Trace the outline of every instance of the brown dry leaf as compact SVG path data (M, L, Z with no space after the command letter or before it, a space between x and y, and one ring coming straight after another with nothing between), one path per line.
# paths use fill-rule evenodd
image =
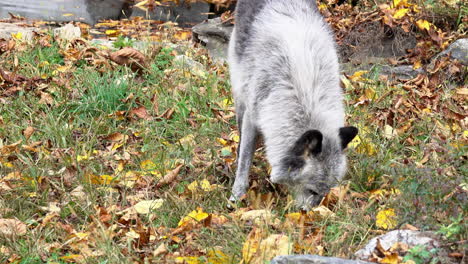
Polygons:
M27 128L23 130L23 135L25 136L26 140L27 141L31 136L34 132L35 130L32 126L28 126Z
M6 52L13 50L15 46L16 42L12 39L8 40L2 39L0 39L0 55Z
M244 263L255 264L262 264L269 261L275 257L281 255L288 255L292 246L287 235L275 234L269 236L265 238L265 232L260 229L254 228L247 238L243 245L242 254Z
M146 67L146 59L144 55L139 51L133 48L127 47L124 48L115 52L112 52L109 56L111 60L120 65L123 65L130 66L131 70L136 72L141 70Z
M118 132L114 133L113 133L103 138L106 140L113 142L120 142L125 140L129 137L128 136Z
M54 100L52 96L48 93L44 92L40 92L40 97L39 104L43 104L52 105L54 104Z
M155 93L152 98L151 101L153 104L153 110L156 116L157 114L158 116L159 110L159 104L157 98L158 98L156 93Z
M247 222L251 222L257 225L261 225L263 223L268 223L272 221L273 219L273 215L271 211L267 209L262 209L258 210L253 210L245 212L241 212L240 216L240 220L243 221Z
M0 219L0 235L6 237L20 236L26 234L27 230L27 226L22 222L16 219Z
M175 109L173 108L169 108L165 110L162 114L157 117L161 118L166 119L168 120L171 119L175 111Z
M10 83L13 84L17 82L25 81L27 78L21 75L5 71L1 69L0 70L0 76L6 83Z
M144 106L140 106L140 107L135 108L129 111L130 116L136 115L138 117L145 120L151 120L152 118L149 114L147 110Z
M159 187L170 183L174 181L178 175L181 169L184 165L185 164L180 164L173 170L168 173L157 183L157 187Z
M163 243L157 247L153 252L153 256L156 257L160 255L164 254L168 252L168 250L165 244Z
M12 144L8 145L7 145L0 147L0 154L5 155L7 155L17 150L17 146L23 141L21 140L18 141Z
M338 203L342 202L344 199L349 190L350 185L348 184L349 185L335 187L331 189L329 193L325 196L320 205L330 208Z

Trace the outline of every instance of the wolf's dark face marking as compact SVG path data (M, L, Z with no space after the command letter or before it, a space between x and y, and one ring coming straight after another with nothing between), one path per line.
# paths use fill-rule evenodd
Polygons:
M288 185L292 190L299 206L305 209L318 205L326 193L344 176L346 169L346 158L343 151L351 141L358 133L358 129L354 127L343 127L338 131L340 142L325 138L319 130L310 130L305 132L295 143L291 149L288 156L284 158L281 168L275 171L272 177L276 182Z

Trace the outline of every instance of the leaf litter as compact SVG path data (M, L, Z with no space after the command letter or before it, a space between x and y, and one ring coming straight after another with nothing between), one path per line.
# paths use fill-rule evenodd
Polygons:
M95 149L80 147L76 149L62 148L41 137L44 132L35 122L21 127L22 140L0 142L0 191L8 195L19 195L33 199L45 188L52 189L50 200L40 205L41 213L23 221L1 217L12 213L2 209L0 213L0 237L21 236L51 226L68 236L58 244L45 244L49 256L54 252L59 254L62 261L84 263L89 258L98 258L106 254L97 245L110 238L122 254L132 254L135 261L149 260L182 263L263 263L278 255L293 253L327 254L333 247L333 243L327 240L329 233L322 223L334 223L344 213L353 213L350 204L356 204L361 208L375 208L375 214L366 212L364 218L375 233L396 228L399 223L399 211L389 204L403 194L401 190L383 185L368 191L351 190L349 184L333 188L318 207L308 212L296 212L287 206L291 199L278 191L265 190L265 184L255 177L265 176L268 169L260 164L254 170L254 184L243 205L230 212L206 203L202 206L197 204L220 192L228 192L229 186L217 180L207 168L214 167L220 175L232 173L235 162L239 134L231 124L234 113L229 95L223 94L209 105L212 115L208 118L195 109L190 109L193 120L216 121L229 125L231 132L211 137L212 151L196 150L198 135L190 133L166 139L165 146L181 145L195 151L191 161L175 161L160 165L156 158L144 156L136 146L144 139L123 128L101 135L102 141ZM391 27L406 30L415 25L419 31L418 44L408 55L393 63L410 62L416 68L424 67L428 72L408 80L371 79L369 71L358 71L343 78L350 99L348 104L364 112L360 119L360 136L349 145L361 155L372 157L381 148L373 136L375 127L381 128L386 139L400 141L411 149L424 141L420 135L413 132L417 123L428 119L433 120L439 113L444 119L435 121L432 146L419 157L401 157L401 163L414 165L423 168L435 162L447 146L439 146L433 141L453 139L452 148L459 149L466 147L466 88L460 87L445 95L450 98L450 104L442 103L440 93L448 74L456 81L463 73L464 67L446 57L438 58L434 64L429 65L429 58L457 38L459 33L443 31L441 25L429 22L422 14L423 10L412 1L401 0L382 5L367 13L345 5L334 8L323 4L319 7L333 27L341 44L357 25L369 21L377 21ZM7 103L26 93L36 96L39 103L49 107L58 107L56 87L63 87L73 95L74 84L70 83L71 73L85 65L102 73L126 67L143 79L148 70L152 56L129 47L114 51L88 45L92 34L113 38L120 35L147 40L167 40L185 45L191 34L183 29L140 18L134 18L121 21L104 20L92 28L79 24L84 31L83 38L64 44L59 51L64 60L63 65L46 61L37 63L39 68L53 67L51 72L26 74L18 62L0 64L0 100ZM144 104L141 95L127 95L123 101L138 103L125 110L117 110L107 116L132 127L141 122L161 122L180 120L181 105L165 107L159 105L161 95L154 94L149 97L153 104ZM60 189L53 180L56 176L31 178L28 172L22 169L25 155L43 156L67 167L59 175L67 175L70 199L80 204L90 206L92 213L89 219L77 224L78 215L75 208L55 197ZM203 247L200 241L203 231L226 232L240 226L243 237L237 242L240 246L236 253L227 247ZM389 250L377 249L372 260L381 263L403 263L403 257L409 250L403 245L396 245ZM32 48L20 40L22 36L16 34L12 40L0 40L0 56L10 56ZM179 213L176 223L154 223L161 220L161 212L175 203L186 205L185 214ZM161 78L172 88L188 89L183 85L172 83L170 77L188 74L177 69L166 69ZM39 34L35 37L36 45L49 48L55 40L46 34ZM97 189L105 202L90 204L91 196L85 184ZM208 69L188 75L201 85L206 85ZM2 246L1 253L7 252L11 264L22 259L11 248ZM208 62L209 70L224 76L225 69ZM466 188L461 187L447 194L447 199L466 193ZM391 98L387 107L376 110L370 107ZM102 163L103 170L93 172L91 164ZM22 193L17 190L34 185L35 191ZM143 1L140 5L149 7L158 1ZM384 93L376 88L383 83L389 88ZM277 212L280 205L289 208L283 213ZM367 174L367 184L372 183L375 177ZM85 179L78 185L78 174ZM127 195L125 202L115 199ZM62 218L71 209L70 218ZM6 118L2 116L0 124L4 124ZM452 169L448 168L443 172L450 174ZM181 185L187 175L190 180ZM214 3L225 4L222 0Z

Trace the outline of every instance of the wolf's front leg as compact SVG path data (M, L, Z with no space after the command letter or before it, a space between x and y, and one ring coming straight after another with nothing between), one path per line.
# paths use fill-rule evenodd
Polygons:
M251 166L256 144L257 132L256 128L252 123L250 118L247 113L249 112L244 112L242 118L240 118L242 122L240 134L240 140L238 152L237 164L237 168L235 181L232 190L232 194L230 198L231 201L235 201L240 199L246 192L248 188L249 182L249 170Z

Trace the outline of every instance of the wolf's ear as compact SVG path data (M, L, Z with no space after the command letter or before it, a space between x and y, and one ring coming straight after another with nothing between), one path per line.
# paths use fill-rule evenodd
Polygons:
M343 127L339 129L339 136L341 140L341 143L342 149L345 149L349 143L353 140L358 133L358 129L357 128L352 126L347 126L349 127Z
M311 154L315 155L319 154L322 150L322 144L323 136L321 132L317 130L309 130L304 133L295 143L292 150L292 153L297 156L301 156L307 153L311 153Z

